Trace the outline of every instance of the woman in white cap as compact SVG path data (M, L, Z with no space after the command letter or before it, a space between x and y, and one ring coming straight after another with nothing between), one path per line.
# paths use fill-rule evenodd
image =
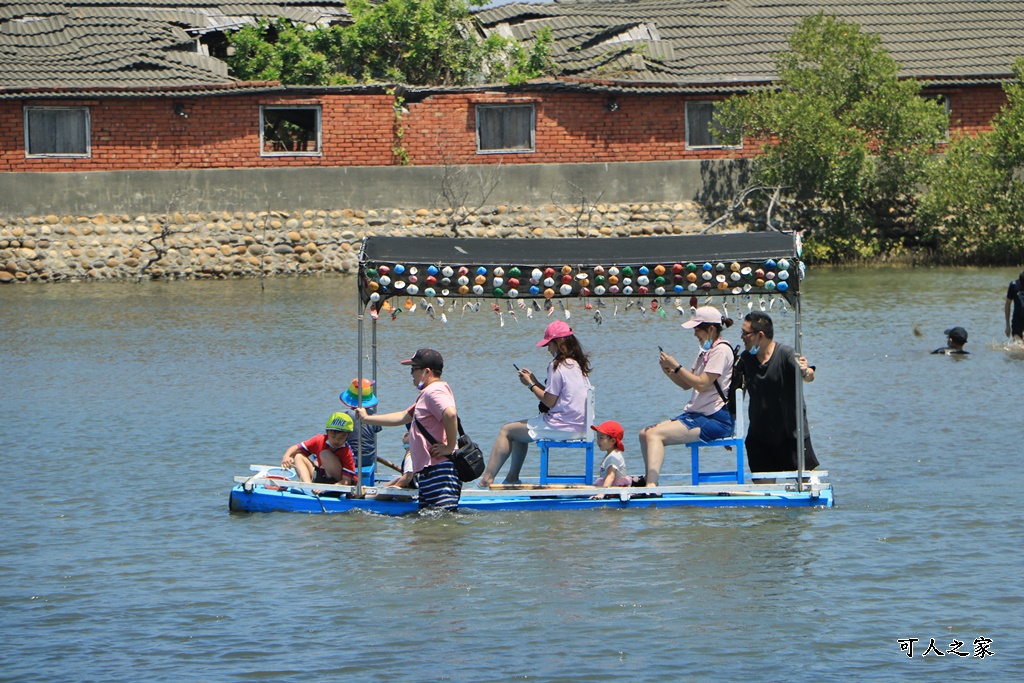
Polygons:
M584 438L588 435L586 409L590 385L588 377L591 370L588 357L568 324L563 321L554 321L547 326L543 338L536 346L547 348L553 358L547 369L546 383L541 384L533 373L526 368L518 369L519 380L541 404L543 412L532 418L511 422L503 425L493 446L487 467L479 482L481 488L489 487L500 469L511 454L512 460L504 482L508 484L520 483L519 477L529 444L540 439L565 440Z
M662 350L659 361L663 373L678 387L692 390L691 398L679 416L645 428L640 432L639 441L646 468L646 486L656 486L664 458L665 446L712 440L732 436L734 429L734 420L727 407L726 401L732 377L734 351L727 341L721 338L722 327L731 327L733 321L727 318L723 320L721 313L712 306L697 308L690 320L682 324L683 328L692 329L700 347L700 353L689 371L673 357Z

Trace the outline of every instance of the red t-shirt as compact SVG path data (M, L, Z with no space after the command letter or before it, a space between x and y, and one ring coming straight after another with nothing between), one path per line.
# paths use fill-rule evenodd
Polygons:
M347 444L343 444L339 449L335 450L329 445L325 434L320 434L300 443L300 448L308 454L316 457L318 467L322 467L320 464L320 454L325 452L334 454L338 457L341 463L343 472L351 476L355 477L355 468L354 457L351 449Z

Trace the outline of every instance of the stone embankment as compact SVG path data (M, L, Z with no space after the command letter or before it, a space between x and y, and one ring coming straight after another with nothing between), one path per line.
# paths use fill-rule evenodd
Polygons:
M355 269L361 240L367 235L526 238L581 236L635 236L700 232L704 225L699 206L691 202L669 204L598 204L588 211L578 206L494 206L472 213L450 209L321 210L123 215L0 217L0 283L75 280L217 278L350 272Z

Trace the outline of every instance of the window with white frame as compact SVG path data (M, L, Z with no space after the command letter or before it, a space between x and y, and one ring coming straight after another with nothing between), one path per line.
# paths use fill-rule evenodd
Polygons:
M317 106L298 106L288 107L262 106L261 111L261 155L266 156L321 155L321 108Z
M26 157L87 157L91 156L90 137L90 116L88 107L39 107L29 106L24 108Z
M519 104L515 105L476 105L476 132L478 153L514 153L535 151L535 109L533 104Z
M713 148L730 147L718 141L714 124L714 114L716 103L711 101L703 102L696 102L686 101L685 106L685 112L686 148Z

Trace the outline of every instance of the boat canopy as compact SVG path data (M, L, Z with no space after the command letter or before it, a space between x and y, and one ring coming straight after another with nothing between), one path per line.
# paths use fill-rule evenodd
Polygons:
M461 238L372 236L364 238L359 257L358 300L358 377L363 377L363 310L370 308L373 381L376 381L376 326L379 312L393 296L464 297L495 299L550 299L626 297L689 297L693 307L699 296L750 296L780 295L793 305L795 317L795 349L800 353L801 335L799 283L804 271L799 233L774 232L613 238ZM804 448L802 420L798 420L798 465L797 490L803 492ZM797 415L803 414L803 383L797 378ZM361 491L361 477L357 476L356 491ZM362 445L360 441L359 457L362 462Z
M767 232L760 233L612 238L455 238L370 236L363 240L359 261L359 293L364 305L397 295L464 296L483 298L536 298L599 297L762 294L779 293L790 299L796 294L801 273L799 236L791 233Z

